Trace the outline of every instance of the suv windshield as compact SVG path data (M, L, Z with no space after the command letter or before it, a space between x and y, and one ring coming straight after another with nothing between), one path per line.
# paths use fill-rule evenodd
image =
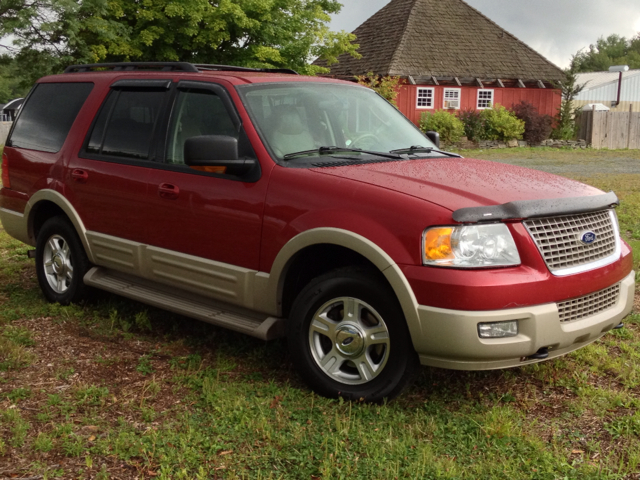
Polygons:
M388 152L413 146L435 147L421 132L394 107L372 91L363 87L339 84L295 83L246 85L238 88L250 113L264 141L279 160L296 153L317 150L321 147L337 147L367 150L371 152ZM349 154L358 156L358 151Z

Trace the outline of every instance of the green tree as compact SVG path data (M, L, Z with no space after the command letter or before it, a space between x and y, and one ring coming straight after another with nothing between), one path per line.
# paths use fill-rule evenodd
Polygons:
M326 68L309 65L314 58L323 57L329 64L334 63L339 55L346 52L356 56L357 45L351 43L356 37L346 32L331 32L327 26L331 14L338 13L342 5L336 0L3 0L0 12L0 36L12 35L13 43L2 45L14 54L17 61L25 67L25 75L33 79L48 73L56 73L69 64L121 61L185 61L197 63L215 63L257 67L293 68L308 74L327 72Z
M575 118L576 113L573 102L579 93L584 89L586 85L577 83L577 78L576 74L570 70L565 70L566 78L564 81L556 82L555 86L561 90L562 96L561 105L555 119L555 125L551 136L555 139L572 139L577 135Z
M3 104L13 99L25 96L29 88L21 86L23 80L15 61L9 55L0 55L0 103Z
M591 44L586 51L582 49L572 56L570 70L579 73L585 72L606 71L611 65L628 65L632 69L636 69L640 68L640 35L630 40L615 34L607 37L608 38L600 37L595 44Z
M110 17L110 0L3 0L0 10L0 47L13 56L22 74L24 85L30 85L41 76L62 71L69 64L99 61L106 47L114 51L127 45L129 35L125 25Z

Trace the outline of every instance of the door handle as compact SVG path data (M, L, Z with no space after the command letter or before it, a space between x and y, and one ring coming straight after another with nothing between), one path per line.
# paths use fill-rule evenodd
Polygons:
M158 188L158 193L161 198L168 199L177 199L180 191L178 187L174 185L167 183L161 183Z
M71 174L72 179L80 183L85 183L88 179L88 174L85 170L79 169L74 169Z

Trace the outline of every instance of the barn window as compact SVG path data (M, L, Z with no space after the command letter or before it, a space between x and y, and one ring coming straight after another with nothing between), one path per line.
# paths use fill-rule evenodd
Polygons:
M494 91L492 90L480 89L478 90L477 105L477 109L484 109L491 108L493 104L493 97Z
M417 88L417 108L433 108L434 104L434 88Z
M461 89L457 89L446 88L444 91L444 109L460 109L460 103Z

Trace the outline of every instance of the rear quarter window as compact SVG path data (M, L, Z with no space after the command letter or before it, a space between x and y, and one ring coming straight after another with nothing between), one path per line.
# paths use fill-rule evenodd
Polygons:
M60 150L67 137L72 125L93 87L93 83L46 83L38 84L29 96L17 120L10 138L10 146L15 147L54 153Z

